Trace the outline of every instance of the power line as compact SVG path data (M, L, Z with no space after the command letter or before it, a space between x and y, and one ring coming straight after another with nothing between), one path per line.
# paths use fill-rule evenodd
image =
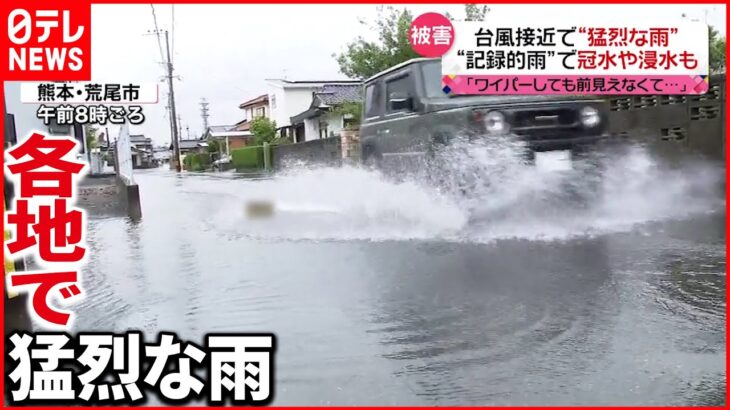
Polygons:
M154 33L157 38L158 46L160 54L161 64L165 65L167 62L164 56L161 41L160 31L157 20L156 15L155 9L153 4L150 4L154 25ZM165 114L168 114L170 110L169 93L167 94L168 103L165 108ZM167 76L167 71L166 74Z
M175 5L173 4L171 5L172 9L172 21L171 38L172 36L171 43L171 47L172 51L171 58L172 59L171 63L174 63L175 49L174 44L175 46Z
M168 102L169 116L171 131L171 136L173 148L173 159L170 165L174 165L176 170L179 172L181 171L181 156L179 148L179 131L178 127L173 82L173 64L171 63L169 35L167 31L156 31L149 34L155 34L159 37L160 33L164 33L167 53L166 66L166 76L169 88L167 98L168 96Z
M154 23L155 29L160 55L161 60L164 64L165 60L160 36L160 31L158 27L156 15L154 7L154 5L150 3Z

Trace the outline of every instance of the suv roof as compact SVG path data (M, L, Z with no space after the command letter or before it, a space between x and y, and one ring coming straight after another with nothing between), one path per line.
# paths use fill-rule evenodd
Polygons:
M438 61L438 58L414 58L401 63L389 68L374 75L367 79L362 82L366 84L382 76L398 70L402 68L411 64L423 62L428 61Z

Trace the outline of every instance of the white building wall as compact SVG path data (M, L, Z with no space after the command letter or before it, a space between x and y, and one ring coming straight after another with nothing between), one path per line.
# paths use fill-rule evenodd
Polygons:
M312 100L312 93L318 89L318 87L295 88L282 87L274 84L270 84L269 99L275 98L276 102L276 109L270 103L271 117L276 123L277 127L285 127L291 125L290 120L291 117L301 113L309 108Z
M323 138L328 138L332 136L340 136L341 132L343 129L343 117L338 114L333 114L329 113L318 117L304 120L305 130L305 140L308 141ZM320 123L324 123L327 124L327 136L322 136L320 132L321 130Z
M281 127L284 119L288 122L288 118L286 118L286 102L284 98L284 89L275 85L270 85L269 97L270 103L270 118L276 122L277 127ZM276 102L275 106L270 101L275 100Z
M319 138L319 131L320 133L319 124L319 118L314 117L316 118L304 119L305 133L305 141L309 141L314 140Z
M342 115L329 113L325 116L328 127L328 137L334 134L334 136L339 136L343 128L343 119Z

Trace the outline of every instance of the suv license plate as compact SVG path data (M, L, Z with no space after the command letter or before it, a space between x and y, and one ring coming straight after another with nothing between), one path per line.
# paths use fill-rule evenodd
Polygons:
M534 152L534 161L536 168L540 171L552 172L555 171L567 171L573 169L571 151L567 150L556 150L557 151Z

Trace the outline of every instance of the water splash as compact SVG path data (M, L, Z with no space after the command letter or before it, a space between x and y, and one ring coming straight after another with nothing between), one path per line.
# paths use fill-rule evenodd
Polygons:
M526 149L519 142L505 140L501 142L455 143L436 155L444 159L425 172L415 173L397 182L378 171L357 166L333 167L295 167L266 180L231 180L217 189L230 194L232 183L236 186L234 195L221 202L219 216L211 222L233 234L263 239L314 240L436 240L482 242L511 238L534 240L551 240L629 230L638 224L686 217L693 214L724 209L724 201L717 196L716 188L723 178L721 170L704 163L693 163L674 168L664 165L641 146L633 146L618 153L576 159L573 171L557 173L540 172L525 155ZM245 202L252 201L272 201L276 210L271 218L251 220L245 218ZM588 197L597 193L590 202L575 201L575 195ZM208 184L206 190L216 189Z

